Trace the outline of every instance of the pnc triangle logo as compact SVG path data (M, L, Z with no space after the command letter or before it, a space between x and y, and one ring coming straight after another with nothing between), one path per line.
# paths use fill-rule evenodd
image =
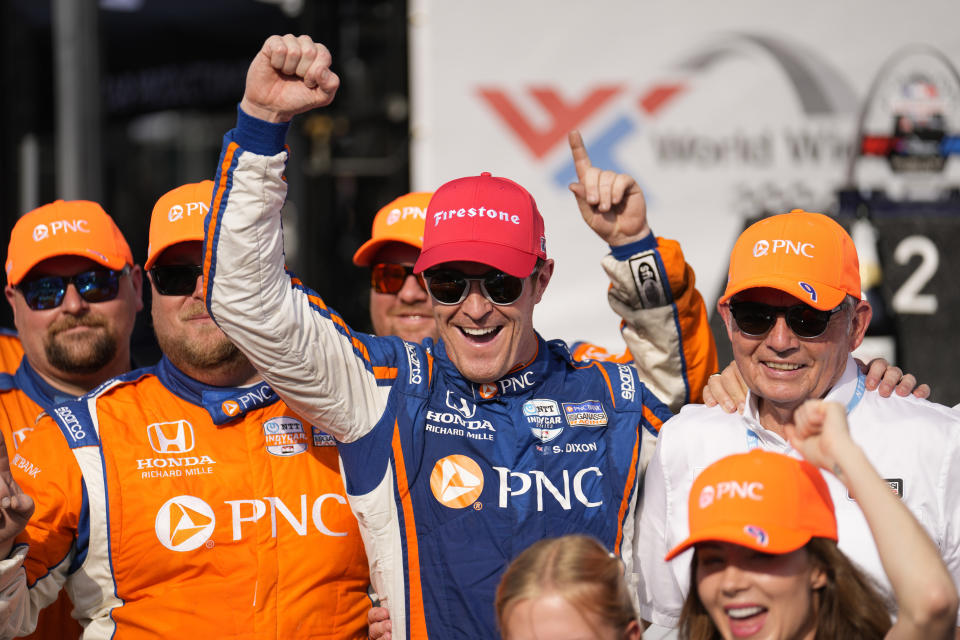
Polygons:
M478 386L478 392L481 398L488 400L492 398L497 394L498 388L496 383L483 383Z
M222 403L221 408L224 414L231 417L238 415L240 411L240 406L236 401L232 400L227 400Z
M155 521L155 529L158 539L165 548L180 552L195 550L203 545L213 534L216 522L213 510L206 502L193 496L182 495L170 499L161 506Z
M477 500L482 492L484 483L482 470L475 461L464 455L454 454L440 459L436 463L431 474L430 481L431 489L436 499L445 506L458 509L470 506Z

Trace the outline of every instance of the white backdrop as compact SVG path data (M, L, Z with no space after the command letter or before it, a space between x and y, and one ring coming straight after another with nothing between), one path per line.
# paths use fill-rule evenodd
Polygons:
M616 318L605 302L606 281L598 262L607 248L584 227L566 184L574 177L565 135L570 128L580 128L595 163L633 174L645 189L653 232L680 240L711 308L723 287L728 252L746 217L768 210L785 211L796 206L826 212L834 206L833 190L845 181L859 113L871 84L887 59L907 44L930 44L954 62L960 61L960 9L954 2L921 0L907 4L888 0L779 2L767 0L727 0L723 2L573 0L410 0L410 33L412 88L413 188L429 191L448 179L487 171L517 180L533 193L546 220L548 254L557 260L555 278L536 314L536 325L545 337L588 338L614 349L622 348Z

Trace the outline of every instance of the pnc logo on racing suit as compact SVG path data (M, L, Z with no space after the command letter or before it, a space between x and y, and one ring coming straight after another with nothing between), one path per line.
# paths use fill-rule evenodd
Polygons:
M592 501L584 489L584 480L588 475L600 478L603 474L598 467L587 467L577 470L571 478L570 470L562 469L562 483L560 487L554 484L543 471L534 469L526 473L496 466L492 468L498 472L500 481L498 506L507 509L511 497L519 496L527 493L535 484L538 513L543 511L545 494L550 494L564 510L572 510L572 499L589 508L596 508L603 504L602 499Z
M473 504L479 497L483 490L484 482L482 470L476 462L467 456L457 454L453 454L437 461L431 473L430 480L431 491L437 500L445 506L456 509L464 508Z
M308 510L308 498L306 494L299 495L299 510L291 509L280 497L267 497L260 499L225 500L224 504L230 506L231 540L238 541L258 534L258 529L248 526L266 516L269 507L272 536L277 537L281 519L300 536L308 535L309 523L317 532L330 537L346 537L348 532L332 530L323 520L324 503L331 500L344 507L347 503L345 496L329 492L316 498ZM214 511L207 502L194 496L181 495L170 499L161 506L155 521L155 531L158 539L163 546L173 551L181 552L194 550L205 544L213 535L217 522Z
M490 399L496 396L498 389L496 383L483 383L478 386L478 393L482 399Z
M231 417L236 416L241 411L239 404L234 400L227 400L222 403L221 408L224 414Z
M157 537L161 544L168 549L180 552L191 551L200 547L211 537L215 528L216 519L212 508L204 501L190 495L182 495L170 499L161 506L155 521L155 529Z

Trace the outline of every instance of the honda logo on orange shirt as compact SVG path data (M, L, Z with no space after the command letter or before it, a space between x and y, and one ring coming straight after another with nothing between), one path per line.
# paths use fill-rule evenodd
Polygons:
M154 451L161 454L176 453L185 453L191 451L195 445L193 426L187 420L178 420L178 421L150 424L147 428L150 445Z

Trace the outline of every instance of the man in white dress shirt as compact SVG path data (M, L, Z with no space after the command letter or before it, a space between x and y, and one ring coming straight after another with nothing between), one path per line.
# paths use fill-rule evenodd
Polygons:
M757 448L796 455L785 436L785 427L792 424L794 411L808 398L825 398L846 405L852 435L878 470L930 534L957 583L960 577L960 415L950 408L913 397L885 397L865 389L864 379L850 353L861 343L872 314L869 303L862 299L856 250L847 232L828 216L797 210L762 220L745 230L732 250L727 288L718 303L740 372L750 390L742 413L728 414L716 406L688 405L662 428L655 454L646 473L640 539L646 541L638 557L642 579L640 595L642 617L660 626L675 626L690 583L690 552L667 564L663 555L688 535L687 498L694 478L705 467L724 456ZM837 479L825 473L837 511L840 549L876 580L884 593L892 594L862 512Z

